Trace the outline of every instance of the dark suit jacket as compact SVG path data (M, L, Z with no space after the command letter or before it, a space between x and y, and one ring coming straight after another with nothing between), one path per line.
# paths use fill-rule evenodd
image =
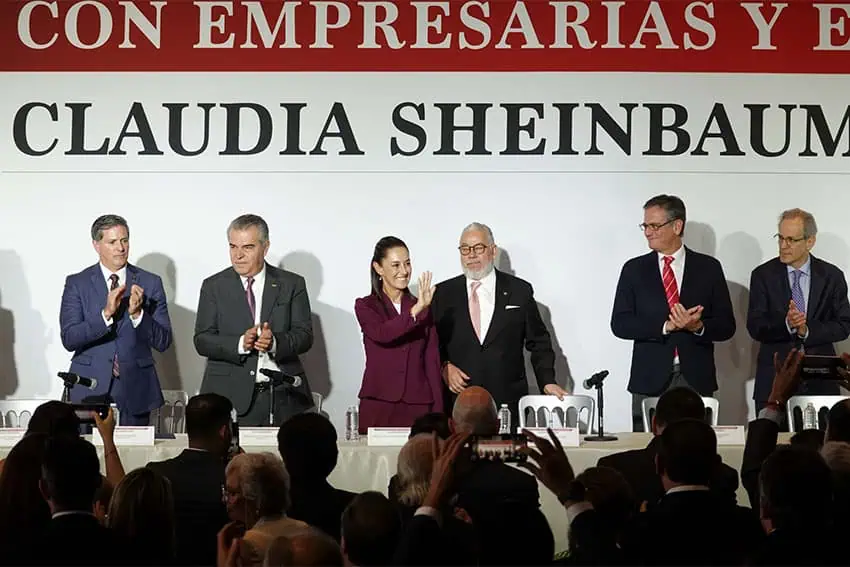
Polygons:
M638 516L624 540L624 548L627 564L650 565L741 565L763 541L764 533L756 513L752 509L733 505L724 498L710 491L689 491L666 494L654 509Z
M319 528L339 542L341 538L341 516L347 506L356 495L355 493L335 488L325 480L318 480L312 479L308 482L303 482L297 479L293 479L290 491L291 497L291 506L287 512L288 516Z
M91 514L73 513L54 518L49 523L46 531L39 541L39 548L32 551L35 557L34 563L38 565L49 565L62 566L75 565L84 566L99 565L108 566L133 564L134 558L128 557L126 552L128 543L109 529L100 525L99 521Z
M208 358L201 389L202 393L215 392L229 398L239 414L245 414L250 408L255 384L258 353L254 350L248 355L239 355L238 348L240 338L253 324L240 276L230 267L204 280L202 284L195 326L194 344L198 353ZM261 321L269 323L276 342L274 360L285 374L304 376L304 368L298 356L309 350L313 342L312 315L304 279L299 275L267 265L261 308ZM294 413L308 409L313 405L308 381L304 379L299 389L286 389L293 394L287 398Z
M157 471L170 480L173 494L176 526L177 556L177 565L211 565L216 563L217 533L228 521L227 509L222 499L222 490L225 480L225 461L211 452L187 449L178 456L164 461L147 463L147 467Z
M67 277L61 301L60 314L61 339L66 350L73 352L70 371L81 376L98 379L94 391L78 386L71 390L71 401L78 402L87 396L107 394L111 381L114 355L118 354L121 384L114 397L121 411L134 415L144 414L163 405L163 398L151 349L164 352L172 343L172 332L163 285L160 277L130 264L127 265L125 294L119 310L113 317L113 324L107 328L103 320L102 311L106 304L108 288L99 263ZM142 322L134 329L128 313L130 289L135 283L144 289Z
M414 322L409 312L417 300L411 294L402 294L401 313L397 313L389 299L383 294L379 297L374 294L355 300L355 313L362 331L366 360L366 364L359 396L390 402L401 401L420 404L435 403L434 411L442 411L443 403L442 381L440 375L439 345L433 318L429 309L424 310Z
M686 248L684 273L679 283L681 304L687 309L701 304L704 308L702 315L705 330L701 336L685 331L679 331L664 335L663 327L669 316L669 309L659 267L658 254L654 251L628 261L622 269L616 291L611 320L611 329L616 337L634 341L630 380L627 390L633 393L653 396L662 393L672 370L675 348L678 348L681 369L688 383L702 395L709 397L717 388L714 354L714 343L730 339L735 333L736 325L726 280L720 263L714 258Z
M655 460L657 453L658 438L654 437L646 448L620 452L600 458L596 466L608 467L618 470L625 478L630 485L635 495L638 505L646 501L650 509L664 496L664 489L660 478L656 470ZM736 493L739 486L738 471L721 462L717 467L710 483L710 488L718 495L726 498L730 503L736 503L737 498Z
M539 490L537 478L519 469L506 464L492 461L476 461L468 463L456 472L456 481L457 505L467 511L474 521L476 516L498 507L503 504L512 505L520 504L535 508L539 507Z
M835 355L834 343L845 340L850 334L850 303L848 299L848 289L844 275L836 266L811 256L811 276L809 296L806 308L806 315L809 334L805 341L801 341L787 331L786 320L791 292L786 266L777 257L757 267L751 274L747 326L750 336L761 344L759 349L754 391L754 399L759 402L767 402L774 379L774 353L778 353L782 361L791 349L802 344L807 354L824 355ZM802 387L808 387L807 394L839 394L838 384L819 380L804 382Z
M476 337L469 314L466 277L462 275L438 284L431 307L436 323L440 346L441 361L453 363L470 377L469 385L481 386L488 390L498 405L506 403L515 407L519 399L528 393L523 346L530 351L533 369L541 392L546 385L555 383L554 354L549 333L541 318L531 284L523 280L496 270L496 293L494 314L482 345ZM453 403L453 396L448 397L449 406Z

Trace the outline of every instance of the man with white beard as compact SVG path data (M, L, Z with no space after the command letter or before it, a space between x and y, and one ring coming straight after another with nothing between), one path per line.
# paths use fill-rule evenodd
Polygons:
M452 407L456 396L469 385L482 386L491 394L498 407L506 403L511 410L513 430L518 423L518 400L529 393L524 360L524 347L531 353L531 362L540 391L561 398L568 393L556 383L554 365L555 357L549 333L540 315L531 284L523 280L495 269L497 250L491 229L481 223L472 223L463 230L458 247L463 274L438 284L431 305L439 339L443 382L448 388L445 407Z

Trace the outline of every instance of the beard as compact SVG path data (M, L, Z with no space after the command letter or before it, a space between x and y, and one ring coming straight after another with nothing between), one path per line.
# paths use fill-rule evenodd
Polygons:
M462 265L462 270L465 276L470 279L475 280L481 280L492 272L494 268L495 261L491 261L484 265L481 269L477 270L472 270L468 268L464 265Z

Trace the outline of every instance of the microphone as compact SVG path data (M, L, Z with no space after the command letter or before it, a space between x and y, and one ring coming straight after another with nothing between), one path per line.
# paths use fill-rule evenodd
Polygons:
M604 380L609 374L609 370L603 370L593 375L582 383L585 389L590 389L601 386L601 385Z
M92 390L96 389L98 383L96 379L80 376L74 373L66 372L59 372L57 375L65 381L69 385L79 385Z
M264 368L260 369L260 373L270 378L270 379L289 384L294 387L300 387L302 383L302 377L289 375L279 371Z

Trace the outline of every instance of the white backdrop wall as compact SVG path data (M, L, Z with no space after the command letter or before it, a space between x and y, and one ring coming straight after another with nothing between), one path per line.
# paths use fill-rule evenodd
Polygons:
M726 273L739 327L733 339L717 346L722 423L743 423L748 416L756 347L745 331L749 271L776 254L776 217L784 208L801 207L815 213L820 229L815 253L845 270L850 262L850 193L846 191L850 127L839 132L850 80L843 76L597 74L287 74L0 74L0 192L0 397L25 398L59 396L62 386L55 373L68 367L70 355L61 345L57 314L65 276L97 261L87 232L94 217L111 211L126 216L131 227L131 261L164 277L176 344L157 362L163 388L197 391L205 364L194 352L192 334L201 280L229 264L225 228L232 218L247 211L264 215L272 232L268 261L305 276L314 314L315 347L305 357L311 388L327 396L325 410L340 428L346 406L355 402L363 369L362 339L353 311L354 299L369 292L367 267L375 240L390 233L403 238L410 246L415 273L428 269L440 280L459 274L457 242L461 228L473 220L490 224L502 251L498 266L532 282L557 350L557 378L582 394L581 381L592 373L607 368L606 427L619 431L630 430L630 395L626 392L631 344L614 338L608 326L615 287L622 262L647 250L640 229L643 201L660 192L680 195L688 205L687 245L720 258ZM581 155L551 155L558 141L549 141L545 156L499 156L505 142L505 117L494 110L487 134L491 156L434 156L440 123L433 102L507 102L599 102L624 126L626 114L619 103L670 102L688 107L693 149L715 102L724 104L746 156L722 156L723 143L717 139L706 142L707 156L644 156L650 128L645 110L634 110L631 154L627 155L602 131L597 141L604 155L586 155L591 129L588 114L576 113L574 143ZM364 156L339 156L339 141L327 141L325 156L280 156L285 124L276 127L270 150L255 156L219 156L225 131L222 115L212 117L210 150L195 158L178 157L168 149L167 118L162 102L252 102L276 111L280 102L304 101L302 148L311 149L333 102L343 102ZM68 102L92 102L87 121L86 144L96 148L106 135L115 140L134 100L143 102L164 156L140 156L138 140L124 141L125 156L66 156L70 141ZM799 157L813 133L801 108L791 114L790 151L778 158L760 158L749 148L749 104L774 104L767 114L766 145L781 148L786 121L776 104L820 104L839 143L833 157L812 137L817 157ZM393 107L404 100L426 103L427 151L413 157L389 156L389 138L400 135L390 120ZM43 148L57 137L57 150L43 157L24 156L10 135L17 110L28 102L58 103L58 122L52 122L44 110L33 112L27 126L30 144ZM201 113L185 114L185 144L196 148L202 139ZM539 121L536 137L556 136L559 125L556 119ZM256 137L256 121L244 119L241 134ZM455 138L462 151L469 149L469 133ZM459 111L458 122L472 119Z

